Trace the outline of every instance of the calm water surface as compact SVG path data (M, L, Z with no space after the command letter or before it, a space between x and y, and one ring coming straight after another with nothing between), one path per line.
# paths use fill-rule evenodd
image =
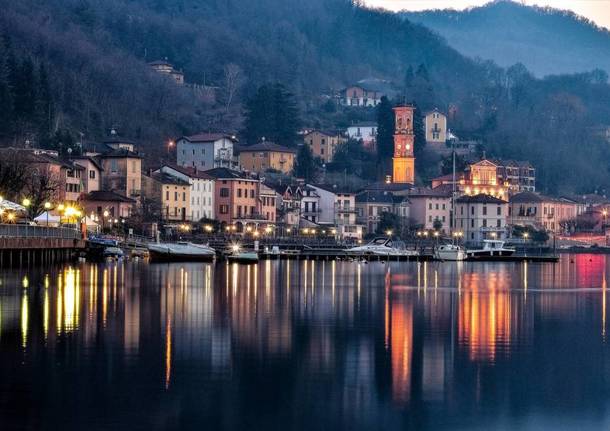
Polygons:
M265 429L538 430L607 429L610 425L610 346L607 321L607 284L610 262L604 255L563 256L559 264L485 263L442 263L262 262L258 265L198 264L150 264L143 262L117 262L0 271L0 423L3 430L135 429Z

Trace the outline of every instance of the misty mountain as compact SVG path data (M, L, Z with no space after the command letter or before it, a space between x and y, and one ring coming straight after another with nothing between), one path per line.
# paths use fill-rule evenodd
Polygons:
M523 5L512 1L500 0L483 6L462 11L450 10L433 10L421 12L405 12L404 16L413 22L420 23L442 35L450 45L467 56L489 59L505 67L521 62L537 76L588 71L598 68L610 73L610 32L588 20L569 11Z

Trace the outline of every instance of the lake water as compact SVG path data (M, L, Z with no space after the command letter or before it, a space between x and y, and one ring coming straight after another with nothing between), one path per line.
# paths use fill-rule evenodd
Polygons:
M86 263L53 267L1 270L0 275L0 423L3 430L102 430L220 429L233 430L319 429L484 430L597 430L610 428L610 346L607 321L607 284L610 262L604 255L564 255L558 264L494 263L374 263L303 261L268 261L255 265L187 263L153 264L142 262Z

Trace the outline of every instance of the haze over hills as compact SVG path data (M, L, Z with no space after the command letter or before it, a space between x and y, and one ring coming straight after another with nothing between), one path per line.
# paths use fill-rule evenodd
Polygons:
M260 0L247 2L238 0L76 0L20 1L0 0L0 35L0 103L8 114L0 119L0 144L9 145L22 144L27 136L39 143L60 128L97 140L116 124L123 135L145 142L147 153L163 151L162 142L170 137L209 129L242 130L242 104L262 83L280 81L296 95L304 125L340 125L322 106L325 97L360 79L370 77L390 80L400 89L401 100L416 101L420 112L435 107L446 110L450 104L458 109L450 127L464 137L482 140L489 155L529 159L538 167L541 189L558 190L610 187L610 146L591 129L610 124L610 88L603 72L535 79L523 67L504 69L489 61L477 61L463 56L430 30L392 13L361 8L348 0ZM151 71L146 62L166 58L184 72L187 83L212 85L218 88L218 101L209 103L195 97L188 87L180 87ZM226 68L231 65L238 67L240 80L233 102L227 107ZM43 68L48 79L48 93L36 74L28 73ZM359 115L352 110L341 114L344 121ZM24 109L25 100L33 109Z
M453 10L433 10L421 12L405 12L404 16L414 22L420 23L442 35L450 45L465 55L490 59L502 66L507 67L518 62L522 63L537 76L588 71L597 68L610 72L610 31L597 26L589 20L568 11L524 5L509 0L499 0L486 5L461 11Z

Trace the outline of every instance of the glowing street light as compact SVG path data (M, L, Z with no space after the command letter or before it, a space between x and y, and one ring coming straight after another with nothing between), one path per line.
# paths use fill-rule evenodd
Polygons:
M26 198L25 197L22 201L22 205L27 208L28 207L32 204L31 203L30 199Z
M394 232L390 229L386 231L386 235L391 236L392 236L393 233Z

